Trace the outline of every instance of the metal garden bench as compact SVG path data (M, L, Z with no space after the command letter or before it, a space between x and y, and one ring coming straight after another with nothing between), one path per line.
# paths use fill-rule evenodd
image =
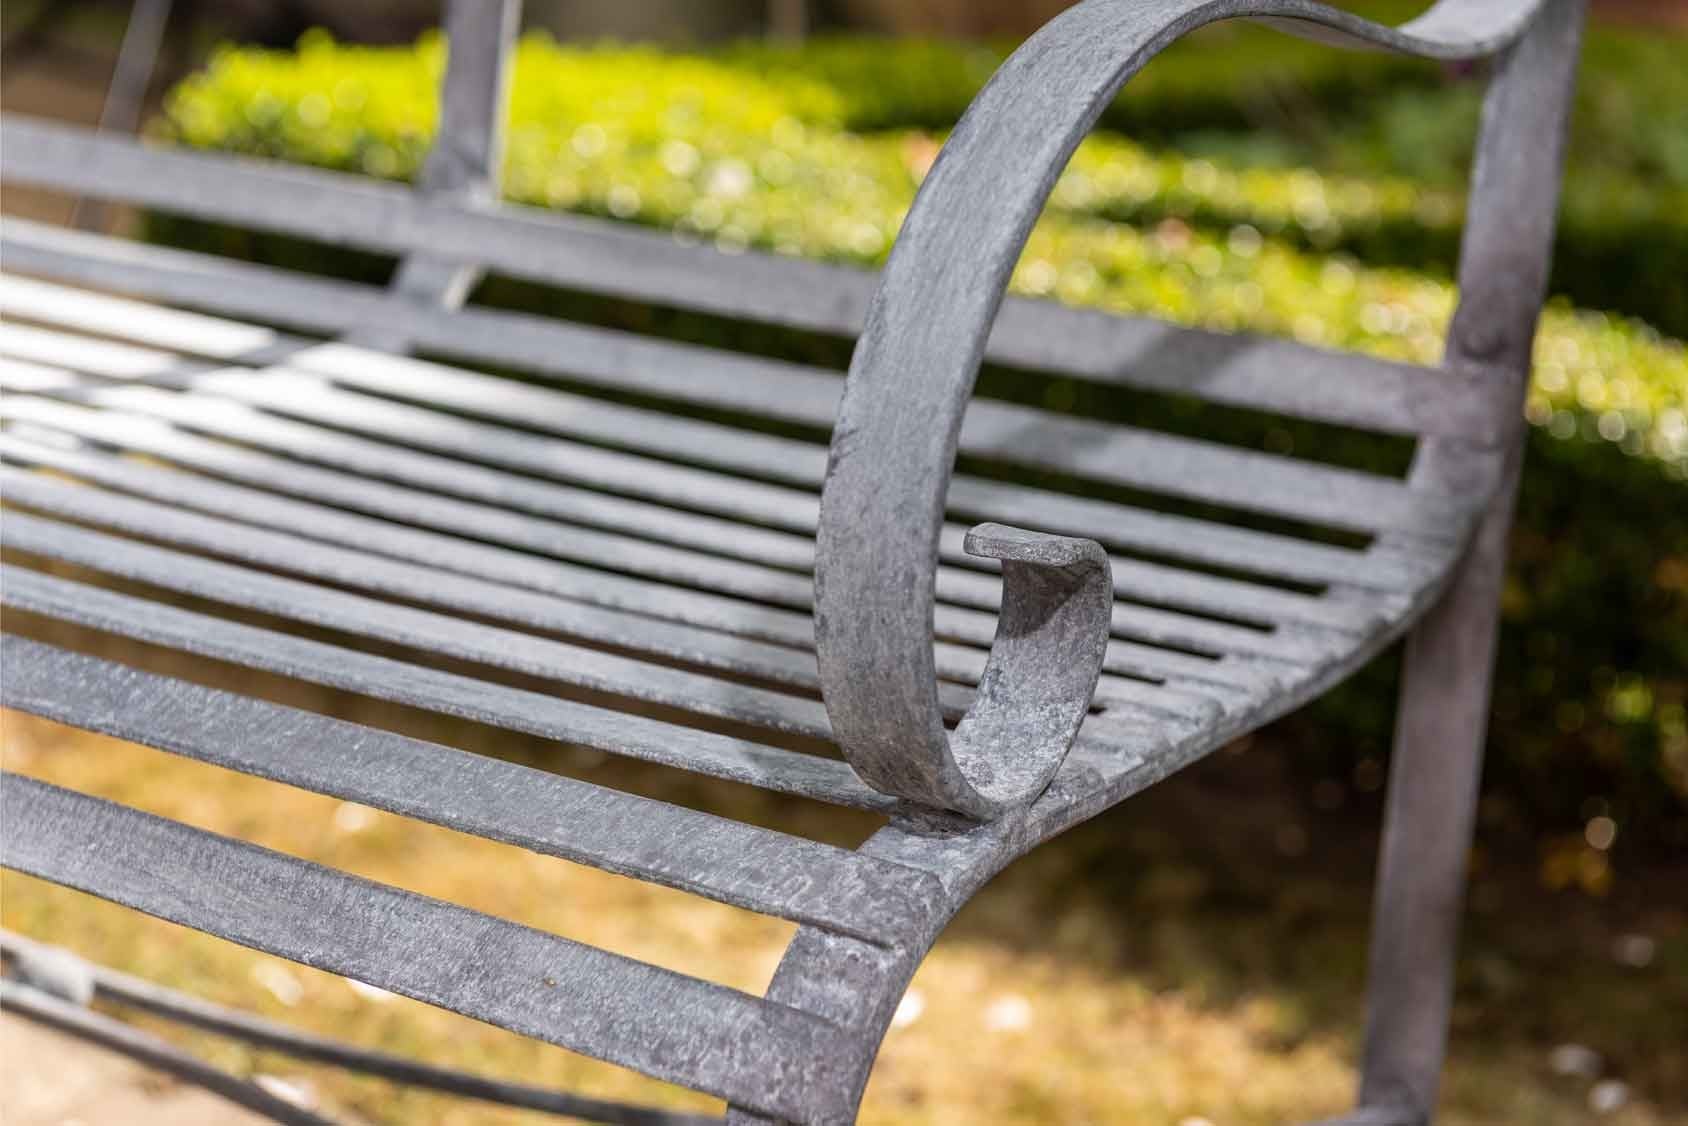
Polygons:
M1426 1123L1435 1101L1484 728L1501 571L1520 454L1520 407L1551 245L1564 124L1581 23L1580 0L1448 0L1396 30L1303 0L1089 0L1057 17L1004 64L948 140L881 275L679 243L664 234L495 203L500 113L516 3L455 4L441 134L418 188L188 151L8 115L2 129L6 181L395 255L402 264L386 289L13 219L3 223L4 607L5 706L800 923L766 996L750 995L18 775L4 781L6 866L722 1098L730 1122L849 1122L909 976L958 907L1016 856L1329 689L1410 630L1380 872L1358 1123ZM1455 61L1493 57L1446 361L1426 368L1003 297L1010 272L1058 173L1103 106L1156 51L1193 28L1231 16L1256 18L1298 35ZM43 620L506 730L877 814L883 827L851 851L118 662L40 639ZM611 1123L693 1120L435 1070L222 1011L9 937L5 1002L134 1050L286 1122L319 1120L75 1002L97 994L293 1052L424 1084ZM1410 470L1398 478L970 396L981 360L1417 440ZM481 273L858 340L848 374L465 303Z

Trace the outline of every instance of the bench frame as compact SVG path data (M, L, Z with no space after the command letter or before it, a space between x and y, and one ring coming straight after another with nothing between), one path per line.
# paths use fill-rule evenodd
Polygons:
M1459 919L1486 725L1503 566L1522 453L1521 411L1536 320L1545 290L1583 0L1444 0L1400 30L1379 26L1306 0L1089 0L1059 16L1018 50L980 94L924 183L870 304L866 279L819 269L802 276L836 288L827 315L783 305L775 275L746 264L728 295L686 292L690 303L800 326L861 333L845 388L822 496L815 563L819 684L838 743L859 776L891 799L892 821L859 850L862 858L923 874L919 892L878 917L872 937L830 924L800 927L765 998L831 1029L815 1057L714 1085L762 1093L729 1109L728 1122L833 1121L852 1118L882 1038L913 972L954 913L995 874L1034 846L1179 769L1195 755L1170 754L1106 780L1058 774L1096 686L1111 603L1107 556L1095 542L981 525L967 550L1004 561L1003 618L977 698L951 735L933 658L935 582L946 496L975 376L986 356L1101 375L1163 343L1154 326L1067 312L1003 298L1011 271L1059 173L1105 106L1152 56L1188 31L1219 20L1248 17L1309 38L1449 60L1492 59L1458 276L1460 298L1440 371L1410 373L1425 389L1380 399L1320 400L1321 382L1285 370L1285 357L1310 371L1324 360L1288 345L1234 361L1223 341L1188 332L1165 358L1166 386L1196 385L1214 401L1301 407L1304 413L1421 435L1408 483L1444 495L1471 498L1477 518L1462 558L1413 616L1391 770L1374 921L1360 1107L1345 1123L1428 1123L1445 1053ZM449 60L439 138L417 186L415 215L393 217L394 230L451 211L458 232L404 258L387 295L390 315L349 335L352 343L397 354L428 345L430 311L460 309L483 268L470 252L478 235L521 239L520 227L476 226L476 212L494 205L518 0L458 0L448 5ZM413 1081L606 1121L683 1121L686 1117L587 1106L331 1048L201 1006L198 1022ZM594 251L586 231L581 262L540 266L558 279L608 266L610 292L667 299L698 281L676 272L670 250L634 240ZM101 971L94 979L112 996L147 996L145 984ZM1384 633L1329 673L1332 684L1394 637ZM8 133L47 154L55 136L9 122ZM39 970L52 959L22 940L8 939L8 951ZM69 156L46 178L75 191L83 174ZM7 1004L53 1005L7 983ZM568 1046L614 1060L619 1052L586 1039ZM193 1064L154 1053L154 1062L194 1075ZM158 156L186 176L199 158ZM1260 723L1295 702L1262 707Z

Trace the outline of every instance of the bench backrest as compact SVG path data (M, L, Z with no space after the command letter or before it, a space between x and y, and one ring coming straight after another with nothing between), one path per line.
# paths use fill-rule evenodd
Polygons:
M730 255L630 226L497 204L495 186L518 0L461 0L447 7L451 45L439 139L415 190L339 174L146 145L22 119L7 119L5 175L9 180L401 256L403 263L388 294L267 269L177 264L167 251L148 252L148 269L70 233L8 220L5 251L12 266L309 330L560 374L585 383L824 431L835 417L841 384L808 368L768 362L718 371L693 363L683 372L644 362L624 337L557 324L438 317L427 310L459 307L480 271L561 287L848 337L860 331L878 279L863 271L754 253ZM1503 56L1487 103L1460 269L1460 295L1443 365L1428 367L1352 356L1288 341L1228 335L1014 297L1002 303L983 353L988 361L1125 388L1190 395L1215 403L1425 440L1412 480L1396 484L1358 475L1348 488L1297 473L1297 459L1230 450L1208 442L1142 431L1084 448L1111 429L1052 414L975 403L961 436L961 452L1172 498L1186 498L1291 522L1361 534L1446 534L1434 494L1492 487L1507 449L1516 444L1522 383L1545 280L1556 199L1558 147L1540 139L1560 132L1566 61L1526 58L1528 43Z

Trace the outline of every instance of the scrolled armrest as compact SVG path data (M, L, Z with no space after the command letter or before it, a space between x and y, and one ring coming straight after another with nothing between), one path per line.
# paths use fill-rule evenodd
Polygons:
M993 817L1040 794L1061 765L1089 709L1107 645L1113 596L1109 557L1095 541L1032 532L997 524L980 524L969 531L964 546L970 555L1002 561L1003 595L996 636L973 703L952 733L946 733L937 706L929 620L922 649L927 666L883 664L909 658L909 650L854 648L855 630L834 634L832 617L818 611L816 625L830 720L854 769L872 786L923 805L949 809L982 818ZM870 573L854 573L828 591L827 605L853 605L852 621L894 620L902 611L899 592L878 586ZM909 708L921 708L920 688L932 696L921 727L905 727ZM887 678L904 693L893 701L878 694ZM866 691L836 691L838 684L861 685Z
M1089 703L1107 634L1107 563L1097 544L995 528L976 529L971 548L1004 561L1004 609L979 698L952 737L944 731L937 695L933 642L935 574L946 492L963 415L988 336L1016 261L1057 177L1104 107L1153 54L1194 28L1227 18L1254 18L1311 38L1450 59L1475 58L1506 48L1527 29L1544 0L1445 0L1401 28L1385 27L1307 0L1088 0L1054 18L1002 65L958 124L920 189L887 264L854 353L832 442L817 539L816 630L821 687L835 736L850 763L871 785L912 801L988 818L1038 795L1062 760Z

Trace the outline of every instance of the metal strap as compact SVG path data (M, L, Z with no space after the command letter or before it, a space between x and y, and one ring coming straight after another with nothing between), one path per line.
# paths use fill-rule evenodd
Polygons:
M0 119L8 156L3 175L13 182L123 198L143 206L401 254L424 249L527 280L847 335L859 332L875 280L868 272L762 254L727 255L623 224L506 205L470 207L423 199L404 188L371 183L366 178L212 154L153 148L10 114ZM1400 433L1434 432L1481 442L1495 440L1485 385L1430 368L1367 359L1294 344L1178 328L1159 321L1062 308L1046 301L1010 301L988 352L998 362L1067 373L1104 383L1199 394L1215 401ZM381 295L364 320L404 315ZM392 322L410 334L427 314Z
M960 474L950 481L950 501L956 512L980 520L1031 524L1063 534L1093 536L1109 546L1299 582L1349 585L1369 590L1410 591L1447 566L1439 549L1419 552L1391 548L1354 550ZM11 219L0 219L0 233L8 266L93 285L113 286L152 296L319 331L345 331L380 313L385 299L373 288L152 246L137 246ZM617 378L676 365L680 372L702 370L720 361L721 354L631 337L615 337L607 352L579 334L600 332L533 316L479 308L417 316L404 326L415 341L443 355L577 378L600 362ZM753 519L797 530L814 530L812 508L801 525L771 509ZM670 503L707 505L714 490L696 489ZM347 354L347 364L400 361L365 351ZM727 495L735 513L745 494L736 488ZM621 488L638 487L632 474L620 473ZM527 467L529 471L556 475L555 465ZM604 460L600 472L620 472ZM964 527L953 531L957 550Z
M194 1083L251 1112L287 1126L336 1126L332 1121L293 1104L248 1081L216 1069L167 1042L123 1022L11 980L0 980L0 1005L7 1011L89 1040L129 1056L178 1079Z
M10 608L36 613L122 636L305 681L570 744L690 770L697 773L834 803L888 813L894 803L860 782L842 762L477 679L189 611L9 565L0 566L0 602Z
M514 764L157 674L6 634L0 640L6 676L0 691L4 706L183 756L688 892L742 908L879 943L890 941L888 921L922 917L924 900L935 898L935 881L928 875L820 844Z
M789 1008L470 910L363 879L28 778L11 776L0 790L6 866L263 951L349 977L533 1037L785 1117L846 1116L854 1109L838 1072L860 1050L830 1024Z

